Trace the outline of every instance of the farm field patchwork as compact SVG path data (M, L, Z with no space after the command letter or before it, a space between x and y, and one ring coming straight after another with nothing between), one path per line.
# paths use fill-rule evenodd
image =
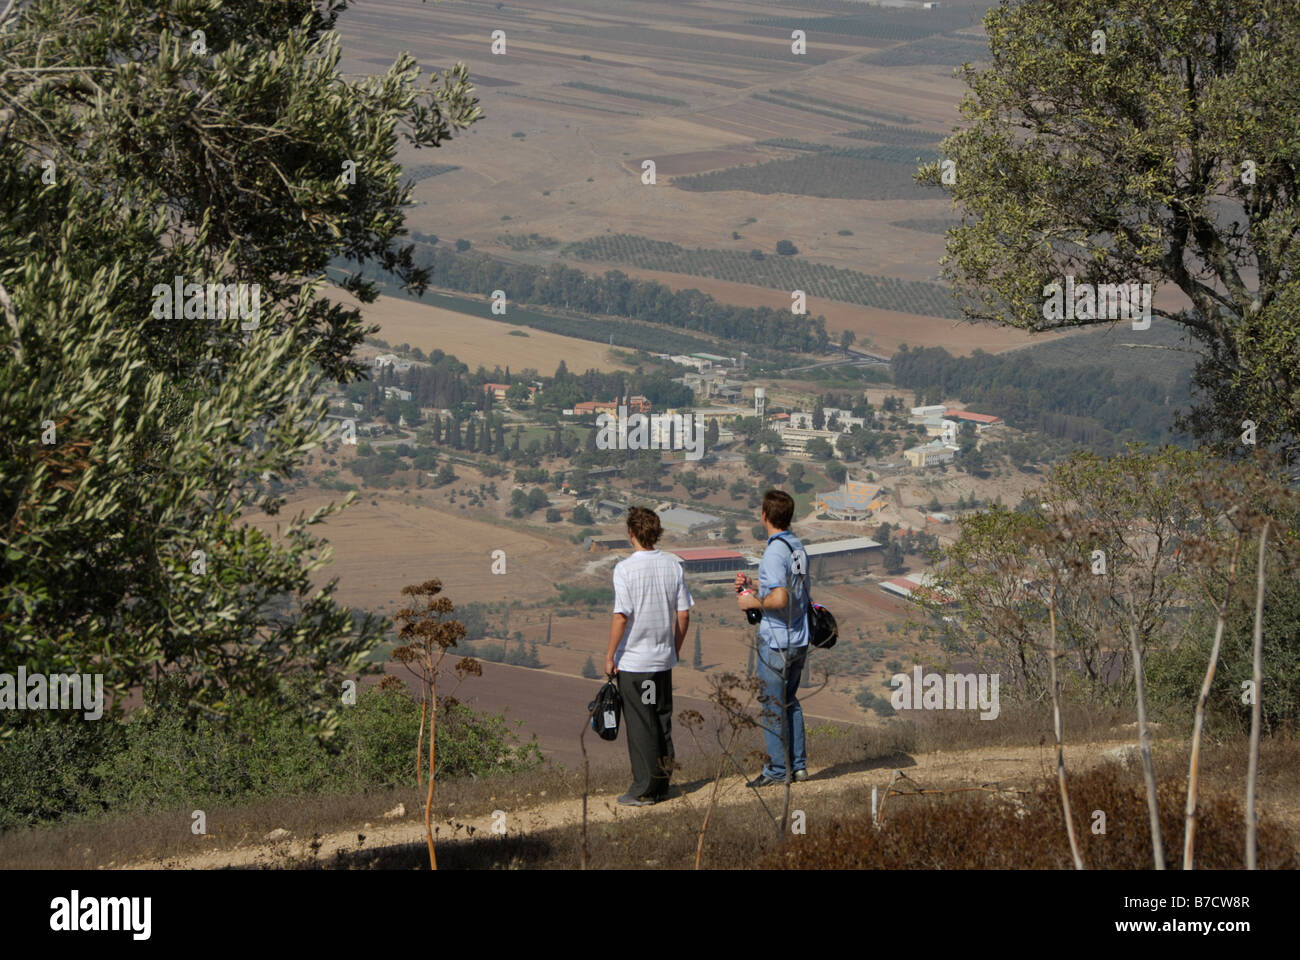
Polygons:
M674 244L640 237L619 234L599 236L566 246L561 254L575 259L627 264L648 269L703 276L789 291L802 289L811 295L883 309L956 319L961 316L946 288L938 284L914 282L856 272L786 256L767 254L760 260L736 251L689 249Z

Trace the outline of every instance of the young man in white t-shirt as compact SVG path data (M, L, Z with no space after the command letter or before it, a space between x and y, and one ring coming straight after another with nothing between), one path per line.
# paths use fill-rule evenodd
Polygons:
M689 610L694 604L679 561L655 548L663 532L656 512L635 506L628 511L628 535L635 552L614 567L614 608L605 665L606 674L616 675L623 702L624 720L634 784L617 800L623 804L640 806L666 799L675 754L671 734L672 706L672 667L676 664L689 624Z

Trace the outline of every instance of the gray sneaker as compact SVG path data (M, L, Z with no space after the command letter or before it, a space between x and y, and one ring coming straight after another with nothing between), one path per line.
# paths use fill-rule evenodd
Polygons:
M632 796L629 792L617 797L618 804L633 806L642 806L651 805L653 801Z
M806 769L794 770L793 778L794 782L803 782L808 780L809 776Z

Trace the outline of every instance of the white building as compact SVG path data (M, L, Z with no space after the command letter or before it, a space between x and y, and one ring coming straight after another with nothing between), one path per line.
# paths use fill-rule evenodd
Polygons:
M868 425L866 418L853 416L850 410L835 408L823 408L824 421L827 429L836 429L842 432L848 432L855 426L866 429ZM835 428L830 427L833 419L835 423Z
M930 443L912 448L904 451L904 455L911 466L921 468L936 465L949 463L954 460L957 448L939 441L935 441Z
M793 457L807 458L811 456L806 449L808 443L816 438L825 439L830 446L833 455L839 456L838 445L841 434L833 431L823 430L801 429L789 426L779 430L782 444L782 452Z
M411 361L399 358L394 354L377 355L374 359L374 368L379 369L390 367L397 372L405 372L411 369L412 365Z

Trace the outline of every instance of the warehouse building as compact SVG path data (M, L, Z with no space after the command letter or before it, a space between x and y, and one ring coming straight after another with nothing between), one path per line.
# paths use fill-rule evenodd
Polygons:
M672 507L659 512L660 523L665 532L677 534L690 535L723 526L725 521L716 516L680 507Z
M741 553L732 549L700 548L684 548L665 551L681 561L683 572L689 575L704 575L725 573L729 574L739 570L745 570L749 565L747 558Z
M864 537L859 537L804 545L809 559L809 571L815 584L818 578L843 573L864 572L869 568L871 557L883 548L883 544Z

